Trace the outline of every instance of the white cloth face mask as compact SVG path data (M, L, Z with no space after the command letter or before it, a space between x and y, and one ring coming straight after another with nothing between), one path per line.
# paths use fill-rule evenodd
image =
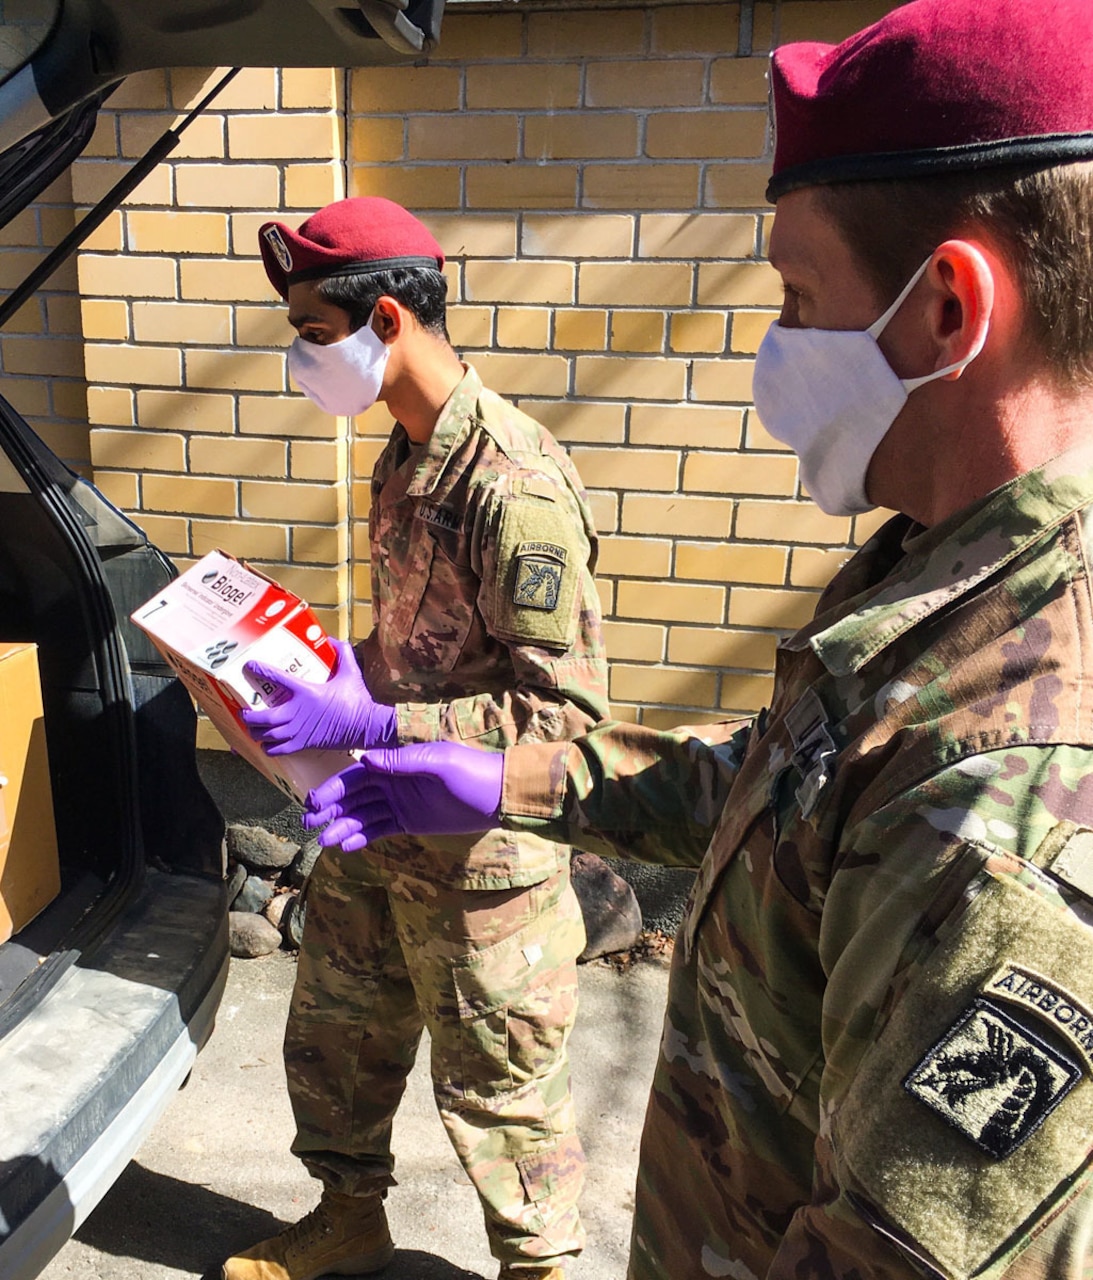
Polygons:
M288 350L288 366L291 376L306 396L322 410L331 415L352 416L362 413L374 405L381 390L389 349L371 328L372 314L363 326L338 342L322 345L297 337Z
M771 325L758 350L753 377L753 400L760 419L773 437L790 446L800 459L802 481L817 505L827 514L849 516L874 508L865 492L866 471L873 454L914 389L966 367L981 351L987 336L986 325L967 358L926 375L900 380L888 363L876 340L927 269L927 259L884 313L865 330L829 330Z

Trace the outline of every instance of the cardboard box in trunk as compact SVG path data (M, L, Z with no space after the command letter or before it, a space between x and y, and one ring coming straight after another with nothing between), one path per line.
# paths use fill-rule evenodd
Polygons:
M43 706L36 645L29 643L0 643L0 942L6 941L34 918L57 896L60 890L59 861L45 733Z
M130 615L134 623L147 633L226 741L281 790L301 802L309 790L354 761L349 752L308 750L271 758L255 743L238 716L245 706L274 705L284 695L280 685L259 685L243 672L244 664L254 659L312 683L324 683L336 661L335 650L307 603L257 570L221 551L212 551Z

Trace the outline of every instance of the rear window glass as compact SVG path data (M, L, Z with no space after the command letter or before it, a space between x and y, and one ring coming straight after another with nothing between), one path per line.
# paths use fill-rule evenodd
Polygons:
M5 79L37 51L50 31L60 6L60 0L0 0L0 80Z

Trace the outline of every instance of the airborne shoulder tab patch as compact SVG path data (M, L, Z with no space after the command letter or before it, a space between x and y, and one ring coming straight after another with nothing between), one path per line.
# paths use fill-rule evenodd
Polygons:
M990 1000L977 998L904 1080L903 1087L991 1157L1001 1160L1012 1153L1035 1131L1082 1077L1081 1063L1034 1032Z
M558 607L568 554L566 548L549 542L537 541L526 541L518 545L516 553L517 565L513 593L513 604L552 612Z
M1030 1011L1063 1037L1081 1057L1088 1072L1093 1073L1093 1010L1073 996L1059 984L1029 969L1013 964L1005 964L986 982L983 993L993 999L1007 1002Z

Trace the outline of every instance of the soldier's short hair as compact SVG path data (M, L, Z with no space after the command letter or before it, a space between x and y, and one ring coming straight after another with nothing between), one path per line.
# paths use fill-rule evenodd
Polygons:
M380 296L390 296L407 308L426 331L449 340L446 324L446 305L447 279L440 270L423 267L397 267L384 271L341 274L316 281L316 291L324 301L340 307L348 313L353 330L361 328L368 320Z
M840 183L812 188L820 209L829 217L884 300L895 297L917 267L947 238L983 235L1013 268L1024 298L1023 336L1032 354L1066 386L1093 385L1093 162L1080 162L1047 167L1030 165L972 171L914 179Z

